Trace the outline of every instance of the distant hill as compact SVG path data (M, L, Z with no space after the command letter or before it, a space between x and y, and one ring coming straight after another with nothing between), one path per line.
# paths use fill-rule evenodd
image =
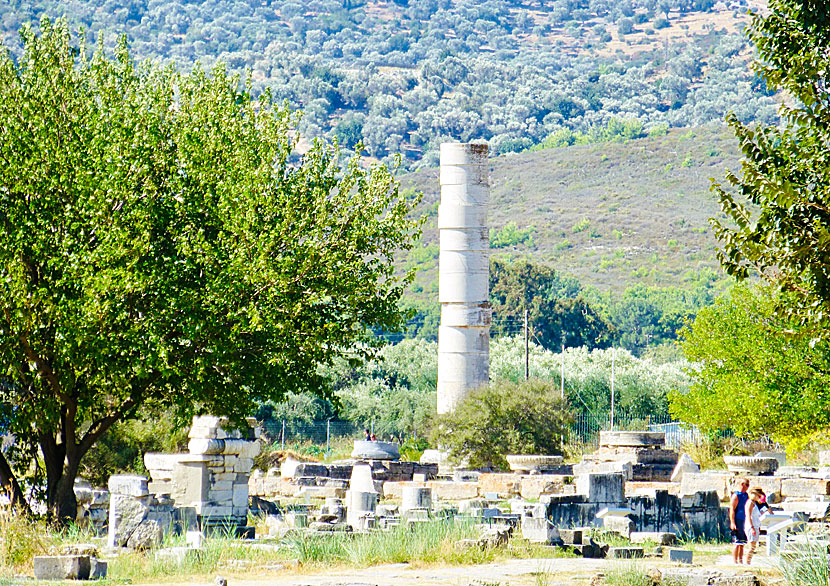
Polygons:
M248 72L254 92L269 89L276 99L304 112L298 128L304 138L327 137L350 147L362 140L367 159L388 160L402 152L404 166L410 169L437 165L437 145L447 140L487 140L495 153L521 152L563 129L585 132L608 124L611 119L637 120L647 132L658 126L693 127L720 121L730 109L743 121L774 122L777 118L775 98L748 65L754 53L742 34L751 10L763 9L766 0L484 0L6 0L0 3L0 39L16 56L21 54L19 27L43 18L66 16L73 30L84 29L91 47L100 33L111 48L119 35L126 35L136 58L176 63L180 69L189 70L198 62L209 68L221 60L231 71Z
M720 213L715 196L709 190L711 176L722 182L726 170L739 167L737 142L725 126L709 126L687 130L670 130L666 135L613 143L574 146L500 156L492 159L490 221L492 254L513 257L525 256L578 278L585 285L594 286L603 292L617 292L635 284L688 288L722 277L715 255L716 242L706 219ZM434 168L402 176L402 188L424 192L423 210L430 215L421 244L409 254L406 265L419 269L412 294L425 299L437 294L437 208L439 197L438 170Z

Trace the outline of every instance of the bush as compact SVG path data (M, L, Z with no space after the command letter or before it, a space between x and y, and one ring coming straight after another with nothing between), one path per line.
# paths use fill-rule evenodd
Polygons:
M505 454L545 454L556 455L562 453L563 436L574 419L566 404L559 397L559 391L551 382L539 379L531 379L517 384L504 380L477 389L464 399L453 414L438 416L432 431L432 443L444 446L454 460L466 460L469 466L508 469Z

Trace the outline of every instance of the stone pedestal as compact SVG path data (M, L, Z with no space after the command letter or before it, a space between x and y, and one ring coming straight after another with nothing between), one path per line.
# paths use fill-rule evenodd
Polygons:
M410 486L405 486L402 491L402 503L400 508L401 512L416 509L421 509L430 510L432 507L432 489L428 487Z

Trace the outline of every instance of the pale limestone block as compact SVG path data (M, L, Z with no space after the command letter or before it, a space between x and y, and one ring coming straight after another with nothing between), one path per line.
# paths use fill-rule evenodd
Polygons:
M253 467L254 461L252 458L246 458L240 457L234 466L234 471L241 474L246 474L250 473Z

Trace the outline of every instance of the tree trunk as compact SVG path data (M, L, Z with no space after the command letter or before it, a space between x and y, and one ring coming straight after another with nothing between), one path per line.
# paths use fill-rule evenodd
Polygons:
M72 467L67 465L55 488L52 506L55 516L61 525L65 526L75 521L77 517L77 503L74 491L74 482L77 475L77 465L71 470Z
M28 516L32 515L31 510L20 487L15 475L4 454L0 451L0 486L7 492L11 499L13 505L23 512Z

